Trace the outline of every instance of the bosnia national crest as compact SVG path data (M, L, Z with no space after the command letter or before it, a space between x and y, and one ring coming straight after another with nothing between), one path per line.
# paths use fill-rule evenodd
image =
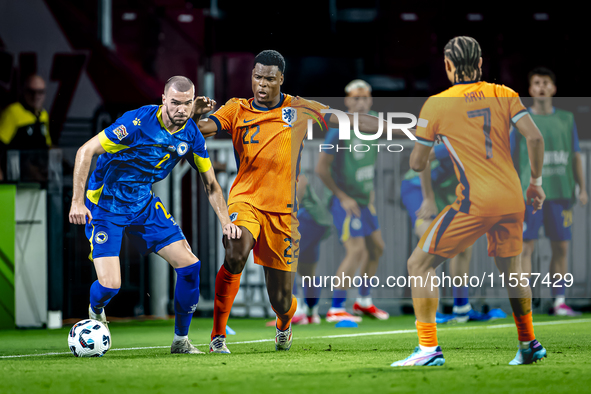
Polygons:
M188 147L187 143L183 142L181 142L178 146L177 151L180 156L182 156L187 152L188 148Z
M286 107L282 109L282 120L290 126L294 124L297 119L297 113L296 109L290 107Z

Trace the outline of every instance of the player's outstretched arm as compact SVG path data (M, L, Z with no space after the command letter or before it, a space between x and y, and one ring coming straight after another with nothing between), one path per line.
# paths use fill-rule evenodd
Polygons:
M357 217L361 217L361 211L356 201L341 190L336 184L333 178L332 178L330 169L331 165L334 160L334 156L323 152L321 152L316 166L315 171L327 188L332 192L334 196L338 198L342 207L347 213L347 215L353 215Z
M222 189L216 179L213 167L211 167L205 172L200 172L200 175L209 199L210 203L216 214L222 226L224 235L231 239L240 239L242 232L240 228L232 223L228 213L227 205L223 193Z
M77 151L73 176L73 195L69 218L70 223L75 224L86 224L87 216L89 223L92 219L92 215L84 203L84 192L91 163L94 156L106 153L101 144L98 135L88 141Z
M201 116L213 110L216 105L216 101L204 96L199 96L195 98L193 108L193 119L198 125L198 127L205 138L213 136L217 133L217 126L214 122L209 119L201 119Z
M518 130L526 140L528 150L528 154L531 166L531 177L530 184L526 192L527 204L534 206L533 214L541 208L545 198L545 194L541 185L541 181L544 156L544 141L541 133L531 118L529 113L517 121L516 126Z
M215 122L207 118L208 119L202 119L198 121L198 127L202 134L204 138L212 137L213 136L217 133L218 129L218 128Z

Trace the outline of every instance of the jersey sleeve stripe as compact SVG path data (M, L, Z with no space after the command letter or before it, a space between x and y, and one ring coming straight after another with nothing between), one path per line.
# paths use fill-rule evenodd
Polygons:
M130 147L128 146L114 143L108 138L103 130L99 134L99 141L102 147L104 148L106 152L111 153L116 153L122 150L128 149Z
M210 115L209 118L210 119L216 124L217 128L217 132L218 132L223 129L220 122L215 115Z
M511 118L511 120L514 124L520 119L524 116L528 114L528 111L525 109L524 109L520 111Z
M431 141L427 139L417 136L415 137L417 138L416 142L420 143L427 146L433 146L435 141Z
M199 172L203 173L208 171L211 167L212 166L211 162L209 158L203 158L194 153L194 162Z

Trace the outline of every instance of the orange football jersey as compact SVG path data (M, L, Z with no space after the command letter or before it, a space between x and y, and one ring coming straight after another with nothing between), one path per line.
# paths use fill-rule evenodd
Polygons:
M446 145L454 164L455 170L459 183L456 192L458 199L453 205L458 211L477 216L495 216L519 212L525 209L520 182L512 161L510 150L510 135L511 123L515 123L523 116L527 116L527 111L516 92L505 86L483 82L458 83L447 90L429 98L423 107L417 125L417 134L418 142L431 146L437 138Z
M289 213L296 209L296 179L299 172L301 155L308 120L311 113L319 114L321 110L329 107L316 102L295 97L282 93L281 101L272 109L256 106L253 99L243 99L233 98L209 117L218 125L218 131L223 130L231 133L238 167L238 173L231 190L228 203L245 202L263 211L281 213Z

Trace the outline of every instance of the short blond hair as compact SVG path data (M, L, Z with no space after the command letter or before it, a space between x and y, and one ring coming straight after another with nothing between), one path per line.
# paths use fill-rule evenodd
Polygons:
M361 79L355 79L348 83L345 88L345 93L349 94L353 90L361 88L362 89L367 89L371 93L372 89L371 85L367 82Z

